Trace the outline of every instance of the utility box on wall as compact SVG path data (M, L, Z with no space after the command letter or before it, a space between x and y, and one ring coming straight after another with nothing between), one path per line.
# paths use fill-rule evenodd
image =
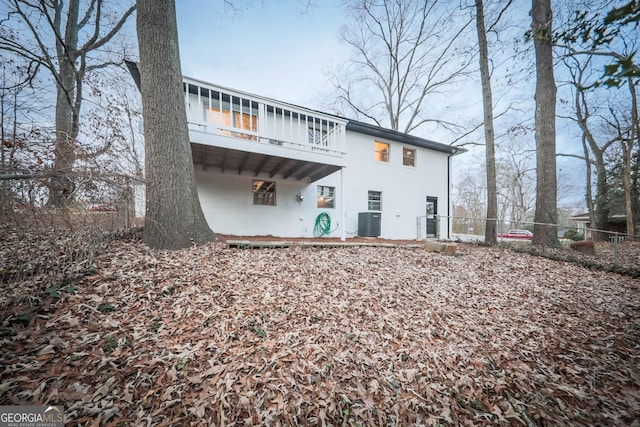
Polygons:
M358 215L358 237L376 237L380 236L381 232L381 212L360 212Z

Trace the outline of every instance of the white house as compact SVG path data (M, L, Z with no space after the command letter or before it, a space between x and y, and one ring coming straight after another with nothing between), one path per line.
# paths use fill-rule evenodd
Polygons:
M199 195L204 213L213 232L242 236L267 235L282 237L309 237L320 236L341 237L368 236L392 239L411 239L431 237L448 238L450 233L451 158L463 149L371 125L185 77L183 82L192 153ZM136 78L137 69L131 72Z
M184 78L185 99L191 144L201 205L212 229L217 233L239 235L270 235L282 237L310 237L322 235L334 237L375 236L391 239L409 239L450 236L450 224L446 217L450 216L451 158L462 149L386 129L189 78Z

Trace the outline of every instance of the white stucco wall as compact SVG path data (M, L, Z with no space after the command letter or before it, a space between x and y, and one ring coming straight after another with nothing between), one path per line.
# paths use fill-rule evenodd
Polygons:
M239 235L269 235L287 237L313 237L313 228L317 209L315 209L315 194L311 195L311 189L307 183L271 178L266 175L255 178L252 173L239 175L235 172L220 173L219 169L211 168L203 171L201 167L196 165L196 178L201 205L210 226L216 233ZM276 182L276 206L253 205L252 179L262 179ZM297 203L296 196L299 190L305 197L302 203Z
M316 218L320 212L328 212L332 220L332 237L340 237L341 231L340 226L344 223L347 238L357 235L358 225L358 213L368 211L368 190L382 191L382 212L381 237L392 239L415 239L417 235L416 217L425 215L427 196L438 197L438 214L447 215L447 154L412 146L416 151L416 168L402 166L402 144L393 141L377 139L390 144L390 158L388 163L377 162L374 158L374 137L347 131L346 152L346 168L342 170L344 188L340 188L340 171L311 184L305 181L283 180L278 176L270 179L266 174L255 178L251 172L240 175L233 171L222 172L217 168L202 169L201 165L196 165L196 177L201 203L206 217L212 229L220 234L249 235L270 235L282 237L312 237ZM253 205L252 190L252 179L262 179L276 182L276 206L263 206ZM335 209L317 209L317 185L335 186ZM440 222L440 236L447 237L447 222ZM299 191L305 199L299 204L295 198ZM341 218L341 200L344 201L345 219Z
M390 144L389 163L374 160L374 137L349 132L347 142L347 162L348 166L345 170L345 194L347 217L347 231L357 230L358 220L358 212L368 211L368 190L382 191L382 212L381 237L388 238L414 239L417 235L416 217L426 215L426 196L438 197L438 213L446 215L447 199L447 155L413 146L406 146L416 150L416 167L409 167L402 165L402 149L404 145L390 140L376 139ZM440 230L440 236L446 236L446 222ZM422 230L423 238L426 231Z

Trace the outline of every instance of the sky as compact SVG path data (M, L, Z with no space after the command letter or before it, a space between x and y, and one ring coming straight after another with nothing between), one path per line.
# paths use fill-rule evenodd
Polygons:
M339 41L339 31L344 22L344 13L336 0L324 0L307 8L306 0L270 1L234 2L242 4L242 10L234 11L221 0L181 0L176 2L182 69L184 75L228 87L276 99L311 108L320 108L328 83L325 71L347 57L346 47Z

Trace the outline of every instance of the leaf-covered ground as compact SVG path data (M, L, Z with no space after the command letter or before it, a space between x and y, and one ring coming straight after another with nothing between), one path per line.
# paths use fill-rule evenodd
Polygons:
M459 245L455 257L410 247L291 248L251 250L227 249L221 242L177 252L154 252L137 242L113 241L83 278L37 296L18 286L4 284L0 298L0 404L64 404L69 425L177 425L334 425L338 426L473 425L601 425L640 426L640 280L505 250Z

